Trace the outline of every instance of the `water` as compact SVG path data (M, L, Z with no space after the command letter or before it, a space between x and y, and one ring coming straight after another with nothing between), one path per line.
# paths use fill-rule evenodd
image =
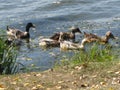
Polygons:
M52 35L55 32L64 31L69 31L69 28L73 26L77 26L78 27L83 31L96 33L99 35L104 35L106 31L111 30L115 36L120 36L120 1L118 0L67 0L1 0L0 3L0 26L1 30L5 31L7 25L18 28L22 30L25 30L25 25L29 22L33 22L36 26L36 30L38 32L30 31L32 41L31 42L31 48L29 49L25 46L21 47L19 52L18 61L22 63L27 66L35 66L39 67L35 69L41 70L45 70L52 67L54 62L64 56L64 54L67 54L68 56L73 54L73 52L60 52L59 48L53 48L45 50L38 46L38 41L40 36L48 37Z

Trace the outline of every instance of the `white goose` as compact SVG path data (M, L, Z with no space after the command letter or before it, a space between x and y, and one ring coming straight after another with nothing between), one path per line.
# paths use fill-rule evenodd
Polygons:
M82 40L81 44L77 44L69 41L63 41L64 35L61 31L60 33L59 41L60 43L60 49L63 50L73 50L84 49L84 41L86 40Z

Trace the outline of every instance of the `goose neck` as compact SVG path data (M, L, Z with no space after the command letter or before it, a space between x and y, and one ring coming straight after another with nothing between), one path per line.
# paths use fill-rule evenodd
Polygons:
M26 26L26 32L29 32L30 27L28 26Z

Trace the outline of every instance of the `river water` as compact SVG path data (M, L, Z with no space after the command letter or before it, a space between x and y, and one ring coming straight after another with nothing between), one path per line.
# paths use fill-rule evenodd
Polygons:
M4 33L6 30L6 26L8 25L14 27L15 27L24 31L27 23L30 22L34 23L36 26L36 32L32 30L30 30L31 38L31 45L30 49L24 45L20 48L19 53L17 60L23 64L28 67L37 67L36 70L45 70L50 68L53 67L53 63L60 59L61 57L65 57L66 53L68 56L73 54L73 52L62 52L58 49L60 48L43 49L38 45L40 36L41 37L47 37L51 36L54 32L64 31L69 31L69 28L73 26L79 27L81 29L82 33L83 31L95 33L99 35L104 35L106 31L110 30L111 31L112 31L114 35L120 37L120 1L118 0L68 0L0 0L0 28Z

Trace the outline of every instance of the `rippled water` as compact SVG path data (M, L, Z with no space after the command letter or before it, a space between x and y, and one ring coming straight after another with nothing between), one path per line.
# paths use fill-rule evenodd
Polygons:
M48 37L54 33L55 32L64 31L68 31L70 27L75 26L79 27L82 31L84 31L96 33L100 35L104 35L106 31L110 30L112 31L114 35L119 37L120 33L120 1L118 0L68 0L1 0L0 7L0 27L4 32L6 29L6 25L10 25L10 26L18 28L22 30L25 30L25 26L28 22L32 22L37 25L36 26L36 30L37 32L30 31L32 41L31 42L31 49L29 49L25 46L22 46L19 52L20 52L18 59L20 62L27 66L31 66L31 64L36 64L34 65L38 67L38 69L43 70L50 68L53 64L55 60L59 60L59 58L65 54L72 55L73 52L64 52L60 52L59 48L55 48L44 50L40 47L38 45L38 40L40 36Z

